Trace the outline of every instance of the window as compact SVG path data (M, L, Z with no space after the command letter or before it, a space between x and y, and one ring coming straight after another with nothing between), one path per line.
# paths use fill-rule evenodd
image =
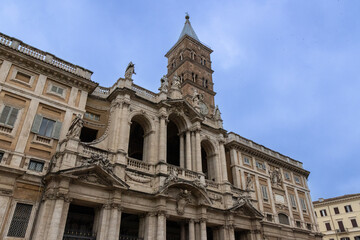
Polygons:
M63 95L64 89L58 86L52 85L50 91L57 94L62 95Z
M342 221L338 221L338 224L340 232L345 232L345 229Z
M44 164L45 163L40 161L34 160L31 159L29 163L29 165L28 169L31 170L38 172L42 172L43 170Z
M248 157L244 156L243 160L244 158L244 163L248 165L250 165L250 161Z
M327 216L327 213L325 209L321 210L320 209L320 214L322 217Z
M32 205L17 203L9 229L7 236L12 237L17 237L24 238L26 233L27 228L31 213L32 209Z
M278 215L279 219L279 222L282 224L290 225L289 220L287 215L280 213Z
M36 115L33 123L31 131L42 136L48 137L50 138L59 139L60 135L60 132L62 124L61 122L52 120L41 116L42 115Z
M356 219L351 219L352 226L355 228L355 227L359 227L358 226Z
M197 74L193 73L192 74L192 78L193 82L196 82L197 78Z
M346 212L352 212L352 208L351 205L346 205L345 207L344 205L345 211Z
M307 223L306 226L308 230L312 230L312 225L309 223Z
M301 222L300 221L296 221L296 227L301 228Z
M256 164L257 168L261 169L262 170L266 170L266 167L264 163L256 161Z
M18 114L19 113L19 109L9 106L5 105L2 111L0 118L0 123L11 127L14 127L15 122Z
M31 76L29 75L18 71L16 74L15 79L22 81L29 84L31 80Z
M338 207L335 207L334 209L334 213L337 214L339 214L340 213Z
M266 214L267 221L273 222L271 221L273 221L273 217L272 214Z
M354 240L360 240L360 236L356 236L355 238L354 236Z
M300 184L302 184L300 182L300 178L298 176L294 176L295 183Z
M183 53L180 53L180 61L184 60L183 59Z
M2 161L4 154L4 152L0 152L0 163Z
M344 237L340 238L340 240L350 240L350 238L348 237Z
M306 212L307 210L307 208L305 200L306 199L300 198L299 197L300 201L302 210Z
M292 194L289 195L290 199L291 205L293 209L297 209L297 207L295 198L296 197Z
M288 172L284 172L284 175L286 180L290 180L290 176Z
M263 198L264 201L268 201L268 198L267 187L263 185L261 185L261 189Z
M203 87L208 88L208 80L203 78Z
M326 222L328 223L325 223L325 226L327 231L331 231L331 227L330 223Z
M100 115L88 112L87 111L84 115L84 117L91 120L98 121L100 120Z

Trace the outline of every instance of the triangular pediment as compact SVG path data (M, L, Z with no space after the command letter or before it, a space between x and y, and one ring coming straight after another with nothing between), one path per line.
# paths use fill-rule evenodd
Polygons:
M262 213L255 208L252 204L249 199L244 198L240 198L234 205L234 206L228 209L229 211L237 213L244 215L250 216L251 217L262 218L264 217Z
M101 165L92 164L90 165L86 165L74 168L59 171L59 175L66 175L72 177L74 180L91 184L102 185L108 187L124 189L128 189L129 185L121 179L114 174L113 172L105 170Z
M192 121L198 121L198 120L202 121L205 119L204 118L201 113L200 113L187 101L183 99L170 99L163 102L171 106L169 110L180 115L184 114L186 116Z

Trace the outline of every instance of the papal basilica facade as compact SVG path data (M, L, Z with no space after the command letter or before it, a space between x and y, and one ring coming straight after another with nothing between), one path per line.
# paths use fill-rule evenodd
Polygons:
M130 63L126 69L124 77L119 78L112 87L106 88L91 80L91 71L61 59L50 53L42 51L14 38L0 33L0 239L69 240L133 240L139 239L156 240L200 240L321 239L317 226L307 181L309 172L302 167L302 163L234 133L223 129L221 114L214 101L215 96L210 55L213 51L200 41L186 16L185 24L177 43L164 55L168 58L167 74L161 78L159 92L152 92L135 84L132 77L135 72L134 64Z

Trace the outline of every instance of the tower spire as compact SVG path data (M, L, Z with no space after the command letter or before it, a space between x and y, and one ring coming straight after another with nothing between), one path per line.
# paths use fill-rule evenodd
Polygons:
M180 35L178 40L179 40L185 35L187 35L196 40L199 42L200 42L200 41L191 25L190 21L189 20L190 17L188 13L186 12L185 20L186 18L186 20L182 31Z

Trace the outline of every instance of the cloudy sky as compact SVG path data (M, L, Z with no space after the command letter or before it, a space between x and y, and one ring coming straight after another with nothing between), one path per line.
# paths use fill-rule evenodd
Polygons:
M104 86L111 86L123 73L129 61L134 61L136 69L135 83L154 91L159 87L160 79L166 72L166 59L164 55L178 39L184 23L185 12L189 12L192 25L201 41L213 48L212 62L217 103L222 113L225 128L304 163L304 167L311 172L309 182L313 200L360 192L360 70L360 0L329 0L293 1L289 0L185 1L166 0L160 1L92 1L88 0L36 1L1 1L0 16L0 31L75 64L88 68L94 72L92 79Z

